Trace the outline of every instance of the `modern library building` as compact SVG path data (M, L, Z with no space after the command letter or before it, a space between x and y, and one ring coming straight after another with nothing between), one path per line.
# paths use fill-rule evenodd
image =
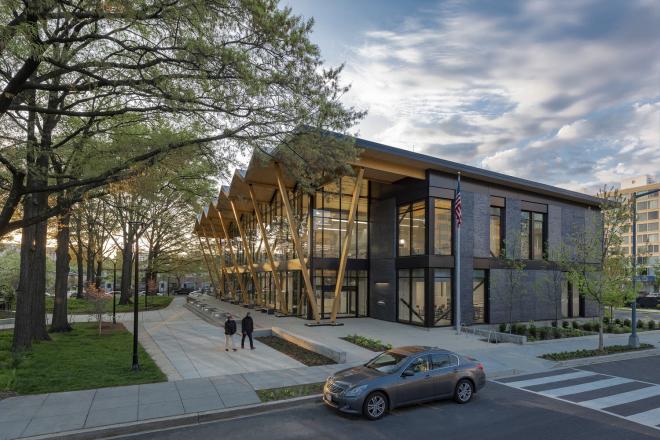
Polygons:
M277 162L252 159L247 169L235 171L230 185L223 188L198 217L194 228L217 296L283 314L319 322L351 317L366 317L428 327L454 325L456 318L456 304L460 304L460 320L467 325L508 322L510 313L513 321L554 319L559 306L563 318L595 315L595 308L578 293L562 273L555 289L561 305L538 286L560 270L548 250L566 244L572 235L589 226L599 214L599 200L591 196L364 140L358 138L359 158L351 164L355 173L326 183L312 194L303 191L294 179ZM512 293L510 267L502 256L505 246L511 247L514 242L516 256L525 266ZM461 177L460 253L456 247L457 227L453 212L459 172ZM460 272L456 269L460 254Z

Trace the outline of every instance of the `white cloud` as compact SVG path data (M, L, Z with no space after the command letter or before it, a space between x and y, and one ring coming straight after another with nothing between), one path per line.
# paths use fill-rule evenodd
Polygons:
M474 2L450 2L421 16L403 17L401 28L365 32L364 43L347 62L345 79L353 85L348 101L370 111L360 128L362 136L396 146L417 150L519 176L577 189L613 182L625 176L660 170L660 58L655 55L660 52L660 5L653 2L623 2L595 3L587 0L558 2L539 1L523 2L521 8L501 13L485 12Z

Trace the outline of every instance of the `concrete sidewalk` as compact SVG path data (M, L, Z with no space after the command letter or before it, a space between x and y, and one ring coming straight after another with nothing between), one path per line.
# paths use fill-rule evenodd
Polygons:
M336 365L308 367L183 380L179 381L68 392L13 397L0 401L0 440L4 440L104 426L210 411L253 404L261 402L255 390L321 382L340 367Z

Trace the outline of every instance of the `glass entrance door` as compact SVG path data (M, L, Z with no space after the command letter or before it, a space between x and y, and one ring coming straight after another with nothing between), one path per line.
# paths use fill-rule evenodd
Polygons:
M366 271L355 271L351 270L346 272L342 289L340 293L337 317L349 317L366 316L367 310L367 276ZM336 284L336 270L316 270L314 279L315 291L315 295L319 303L319 308L323 318L327 319L331 317Z

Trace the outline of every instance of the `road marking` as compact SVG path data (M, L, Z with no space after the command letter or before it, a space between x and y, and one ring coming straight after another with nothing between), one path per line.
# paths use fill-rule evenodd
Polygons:
M660 385L622 393L596 399L580 402L580 405L583 406L594 409L600 409L622 404L628 403L650 397L660 395Z
M635 414L627 417L627 419L631 420L638 423L646 425L655 426L660 425L660 408L656 408L651 410Z
M660 395L660 385L647 382L600 373L576 369L572 372L559 374L555 371L549 371L547 376L539 377L537 372L534 379L514 381L510 378L504 378L502 382L495 380L493 382L545 397L550 398L574 405L585 407L605 414L660 430L660 408L647 408L655 404L652 398ZM647 386L630 391L625 391L585 401L574 401L566 399L577 394L598 390L606 390L610 388L617 392L620 385L629 383L643 384ZM639 412L632 414L624 415L615 413L615 407L651 398L645 409L641 403L638 404ZM562 382L573 379L590 377L595 375L608 377L606 378L569 386ZM541 390L535 390L534 385L547 385ZM550 387L554 383L556 388Z
M565 387L548 390L539 393L549 396L555 397L579 393L608 387L625 383L634 382L634 380L625 378L615 378L609 378L588 383Z
M589 372L587 371L577 371L574 372L538 378L506 383L504 384L506 385L518 388L522 388L530 386L545 384L567 380L591 376L597 375L598 373Z

